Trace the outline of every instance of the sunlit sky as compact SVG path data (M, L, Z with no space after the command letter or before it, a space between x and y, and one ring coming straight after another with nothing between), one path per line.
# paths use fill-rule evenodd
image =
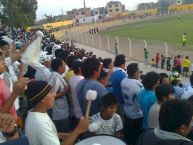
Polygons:
M62 14L62 9L65 15L65 12L70 10L74 8L82 8L83 6L83 0L38 0L38 6L37 15L37 19L45 18L44 17L44 15L55 15ZM155 2L158 0L118 0L121 2L126 5L126 9L130 10L134 10L136 8L137 4L141 3L150 2ZM109 0L85 0L86 2L86 6L89 7L93 8L102 7L106 6L107 2L111 1Z

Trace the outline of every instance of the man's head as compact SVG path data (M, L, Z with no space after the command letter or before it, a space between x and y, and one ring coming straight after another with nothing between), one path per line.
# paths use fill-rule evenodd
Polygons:
M98 79L100 74L101 68L102 67L99 60L95 58L89 58L85 59L81 67L81 70L84 77L88 79L91 78L96 80Z
M164 102L168 100L173 99L175 98L175 94L174 96L175 91L173 87L174 86L172 86L168 84L161 84L163 85L158 85L160 86L156 87L155 92L158 102Z
M47 110L53 107L54 106L54 102L56 94L56 93L52 91L52 88L47 82L43 81L32 81L27 84L27 91L26 89L25 93L27 97L28 104L28 108L29 110L33 108L39 106L37 107L41 107L43 110Z
M162 106L159 113L159 121L160 129L165 130L163 131L173 132L179 134L183 136L187 136L191 128L191 124L193 115L193 107L191 103L185 100L181 100L173 99L175 100L170 100L165 102Z
M103 67L107 69L112 69L113 67L112 59L110 58L105 58L107 59L103 59Z
M40 56L39 62L48 68L50 68L51 64L51 57L47 55L47 52L42 52L41 51Z
M73 67L73 65L77 57L75 56L70 56L67 58L67 62L66 62L69 68L72 69Z
M126 60L125 59L125 55L119 54L121 55L116 56L114 63L115 68L116 67L120 67L124 69L125 68L125 64Z
M161 73L159 74L160 78L160 84L169 84L169 76L165 73Z
M2 40L0 40L0 48L3 53L4 57L8 57L10 53L9 49L9 45L6 41Z
M115 95L111 93L107 93L109 94L104 95L102 99L103 112L106 116L107 118L111 118L113 114L117 111L118 103L117 99Z
M57 72L61 74L63 74L65 71L65 65L64 61L60 58L55 58L57 59L53 59L51 63L51 66L52 70Z
M138 67L138 63L132 63L128 65L127 68L127 72L128 76L134 79L135 79L139 80L140 78L140 71Z
M103 70L101 70L100 74L99 79L98 79L101 84L103 84L104 87L107 87L109 80L109 78L108 73Z
M80 61L75 61L73 65L72 69L76 75L79 74L83 74L81 72L81 68L82 62Z
M159 74L155 72L151 71L153 72L148 72L144 77L142 82L144 86L145 89L148 90L154 90L159 84Z

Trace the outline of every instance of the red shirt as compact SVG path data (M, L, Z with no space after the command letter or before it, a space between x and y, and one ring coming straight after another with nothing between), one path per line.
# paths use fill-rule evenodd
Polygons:
M159 63L159 55L156 55L156 63Z
M11 93L10 89L7 87L3 79L0 79L0 108L2 108L5 103L8 99L10 97ZM14 105L13 105L10 110L9 113L10 114L16 117L17 117L16 111Z

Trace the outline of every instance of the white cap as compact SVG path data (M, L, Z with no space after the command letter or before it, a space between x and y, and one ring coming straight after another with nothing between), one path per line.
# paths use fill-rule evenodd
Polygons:
M2 36L3 39L1 39L5 41L10 45L14 44L13 43L13 40L6 36Z
M51 57L47 55L47 52L43 51L41 51L40 54L39 58L40 56L39 62L42 63L48 60L51 60Z

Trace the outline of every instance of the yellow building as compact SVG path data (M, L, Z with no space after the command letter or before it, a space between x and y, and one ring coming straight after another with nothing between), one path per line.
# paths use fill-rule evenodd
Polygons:
M193 11L193 4L183 4L181 5L174 5L169 7L169 10L172 11L176 12L183 11Z
M155 15L158 14L158 9L157 8L155 9L146 9L141 11L145 14L151 15Z
M47 30L59 27L63 26L72 25L73 23L73 21L71 20L67 21L61 21L57 22L47 23L43 25L42 25L45 30Z

